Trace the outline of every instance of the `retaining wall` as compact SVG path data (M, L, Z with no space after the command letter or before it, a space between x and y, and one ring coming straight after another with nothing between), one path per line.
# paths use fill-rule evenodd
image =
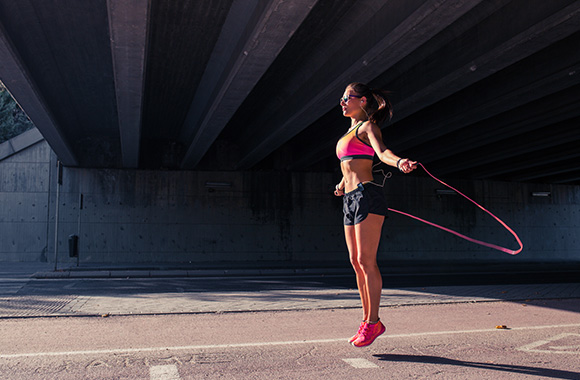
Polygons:
M0 160L0 261L36 261L70 263L77 261L68 257L68 236L79 234L80 263L180 263L209 266L349 265L344 241L340 199L332 195L338 173L218 172L115 170L64 168L57 204L57 181L56 158L45 141L41 141ZM454 186L480 202L509 224L520 236L526 247L520 255L512 256L470 243L442 231L391 212L385 223L379 254L379 261L521 262L580 262L578 243L580 236L580 187L572 186L473 181L448 181ZM417 171L409 176L394 172L385 189L390 207L411 213L478 239L516 249L517 245L512 236L487 214L458 195L437 195L436 190L443 187ZM534 191L550 191L551 197L532 197ZM58 234L54 231L58 211Z

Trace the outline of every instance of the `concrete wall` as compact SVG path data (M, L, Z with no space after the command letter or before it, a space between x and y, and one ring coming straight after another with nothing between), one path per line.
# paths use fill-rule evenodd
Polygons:
M51 151L47 143L43 140L34 138L34 131L23 136L11 140L0 145L0 261L47 261L47 242L49 238L48 222L51 214L49 198L50 194L50 163Z
M68 235L80 235L80 263L183 263L202 266L329 265L349 265L342 229L341 200L332 195L333 186L338 179L335 173L212 172L136 171L64 168L58 203L58 240L57 253L59 263L75 263L68 256ZM580 187L473 181L448 181L494 212L518 233L525 245L524 252L515 257L472 244L445 232L393 213L386 221L379 251L380 261L523 262L554 262L579 261ZM54 261L57 182L56 158L46 143L41 141L0 161L0 261ZM478 239L516 249L516 241L495 220L461 197L450 195L437 196L435 190L443 187L419 172L405 176L397 172L387 182L386 191L390 207L411 213ZM551 191L552 197L539 198L531 196L532 191ZM209 183L229 183L228 188ZM80 210L80 194L83 194L83 206Z
M221 263L228 261L260 262L321 259L326 258L341 250L340 229L333 228L339 221L333 198L328 196L328 185L331 181L329 174L307 174L293 177L272 173L195 172L95 170L65 168L61 194L59 235L66 236L78 232L79 204L79 193L83 193L83 208L80 213L80 242L81 260L96 262L128 262L147 263L162 262ZM231 183L230 187L208 187L207 183ZM59 250L66 250L66 242L61 240Z
M580 261L580 186L510 183L486 181L446 181L451 185L470 197L495 214L517 233L524 245L523 253L513 256L468 242L453 235L392 212L383 235L382 257L401 260L434 260L500 262L557 262ZM447 227L474 238L515 250L519 247L514 237L493 218L459 195L436 195L436 190L446 188L431 179L419 175L392 182L389 190L392 208L411 213L422 218ZM551 197L533 197L532 192L551 192Z

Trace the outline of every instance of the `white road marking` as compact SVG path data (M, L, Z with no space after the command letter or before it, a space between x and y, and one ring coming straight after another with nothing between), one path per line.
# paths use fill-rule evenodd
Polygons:
M177 367L174 365L162 365L158 366L154 366L150 367L150 380L181 380L178 371Z
M292 341L266 342L227 344L162 347L148 347L128 349L89 350L83 351L49 352L26 353L12 354L0 354L0 359L28 358L33 357L48 357L61 356L84 355L115 354L146 352L159 352L191 350L220 349L261 347L280 346L345 342L347 338L336 338L334 339L306 340ZM566 324L564 325L550 325L542 326L516 327L509 330L498 330L493 328L474 330L442 331L405 334L382 335L376 340L383 339L408 338L416 337L461 334L486 333L506 333L510 331L520 331L546 329L580 327L580 324Z
M578 345L558 346L550 346L550 349L561 350L579 350L580 348L580 344ZM578 352L579 354L580 352L580 351Z
M368 368L379 368L379 366L373 363L366 359L360 358L351 358L347 359L341 359L350 365L355 368L363 369Z
M574 338L580 338L580 334L568 333L563 333L547 339L538 341L521 347L517 348L517 350L526 352L543 353L568 354L580 354L579 345L559 346L553 346L554 342L564 339L573 337ZM540 349L540 347L544 346L548 345L547 349Z

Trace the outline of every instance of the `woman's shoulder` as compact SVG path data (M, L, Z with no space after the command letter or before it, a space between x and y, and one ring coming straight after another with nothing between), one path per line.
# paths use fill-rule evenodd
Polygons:
M360 124L359 131L364 132L375 132L380 131L380 129L377 124L369 120L365 120L361 125Z

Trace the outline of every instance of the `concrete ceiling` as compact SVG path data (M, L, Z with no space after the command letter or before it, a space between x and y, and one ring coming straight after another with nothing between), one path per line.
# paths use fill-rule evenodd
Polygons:
M562 0L210 0L92 0L0 0L0 77L65 165L86 167L215 170L268 170L327 171L337 169L334 145L350 124L339 111L338 100L349 82L360 81L392 91L395 118L382 129L387 146L400 155L415 158L440 175L457 178L580 184L580 1Z

